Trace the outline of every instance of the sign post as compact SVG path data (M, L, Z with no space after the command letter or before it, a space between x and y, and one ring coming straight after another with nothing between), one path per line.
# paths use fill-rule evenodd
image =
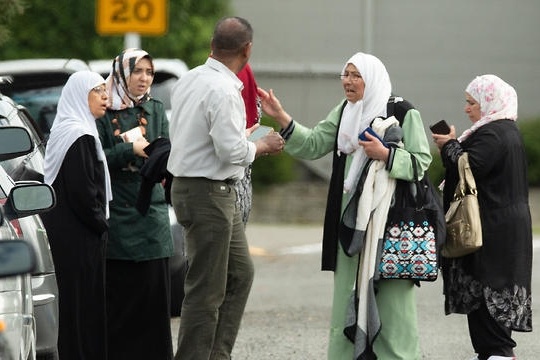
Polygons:
M135 33L143 35L151 35L156 36L163 35L167 32L168 18L168 0L96 0L96 31L101 35L118 35L130 33Z

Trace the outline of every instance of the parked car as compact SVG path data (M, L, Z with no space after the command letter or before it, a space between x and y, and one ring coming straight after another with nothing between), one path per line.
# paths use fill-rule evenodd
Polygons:
M31 278L33 304L36 323L36 348L38 360L56 360L58 356L57 344L58 332L58 291L53 260L46 231L39 215L35 215L13 220L16 231L32 245L37 255L37 264ZM44 152L43 135L36 126L35 122L25 108L16 104L7 96L0 94L0 126L17 126L25 128L30 134L33 144L33 150L25 155L0 161L0 165L15 182L30 181L43 181L43 166Z
M27 274L33 270L35 266L35 256L32 246L22 240L14 240L10 235L8 239L0 238L0 285L4 281L6 277L12 277ZM13 339L12 335L16 335L16 333L11 331L13 327L7 326L4 320L0 320L0 359L5 360L14 360L14 351L18 338ZM3 219L0 213L0 227L3 223ZM7 295L7 290L0 295L1 296ZM3 314L5 317L10 315Z
M26 107L31 115L36 121L45 138L48 138L49 131L56 114L56 108L61 92L62 88L71 74L77 71L90 69L87 63L79 59L56 58L52 59L25 59L0 61L0 76L10 76L12 79L12 84L6 84L0 87L0 91L4 94L10 97L17 103Z
M13 359L35 359L36 353L36 326L33 307L32 280L30 274L0 279L0 321L4 326L4 334L10 345ZM17 228L24 219L50 209L55 205L54 191L51 186L38 182L32 181L16 184L9 176L1 166L0 169L0 240L22 238L21 230ZM18 127L5 126L0 128L0 161L4 161L31 153L35 147L29 133L24 128ZM34 248L33 244L27 243Z

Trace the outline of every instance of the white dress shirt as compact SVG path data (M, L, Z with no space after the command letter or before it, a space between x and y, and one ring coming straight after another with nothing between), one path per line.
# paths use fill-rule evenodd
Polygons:
M246 123L244 102L241 96L242 83L235 74L222 63L209 57L205 64L198 66L182 76L173 88L171 95L172 111L169 129L171 148L167 169L173 176L182 177L203 177L215 180L240 179L244 176L244 168L254 161L256 150L255 144L247 140L245 133Z

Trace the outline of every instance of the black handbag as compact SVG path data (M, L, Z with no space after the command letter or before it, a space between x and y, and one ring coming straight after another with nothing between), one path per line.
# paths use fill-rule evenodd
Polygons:
M404 279L420 281L433 281L437 279L438 273L438 250L444 242L445 232L445 220L441 199L426 173L419 181L416 159L411 153L411 158L415 181L397 180L394 198L394 204L389 210L384 236L380 263L379 268L380 277L386 279Z

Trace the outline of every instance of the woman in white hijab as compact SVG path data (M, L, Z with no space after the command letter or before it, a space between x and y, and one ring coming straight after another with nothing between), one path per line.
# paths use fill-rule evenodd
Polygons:
M443 274L446 313L467 314L471 342L479 360L492 359L515 359L514 349L517 343L512 339L512 331L532 332L531 286L533 249L531 219L528 198L527 159L522 138L516 123L518 116L518 99L515 89L496 75L486 74L474 78L465 89L465 112L473 125L456 139L455 127L451 125L451 132L447 135L432 135L440 151L442 161L446 169L444 187L444 205L447 210L459 178L457 166L458 159L464 152L468 153L469 163L476 182L482 227L483 247L476 252L463 257L448 259L443 258Z
M404 100L394 106L405 109L399 121L394 116L387 118L387 108L391 94L391 83L384 64L374 56L358 52L346 62L340 75L346 99L331 110L326 119L320 122L311 130L296 121L284 110L272 91L260 91L264 112L275 118L282 128L281 133L287 143L285 150L293 156L306 159L316 159L334 151L334 161L326 211L323 240L322 270L334 271L334 293L328 355L328 360L372 359L370 358L415 360L420 358L416 319L416 305L413 281L378 279L376 268L378 264L377 246L383 230L395 185L395 179L413 180L413 171L410 156L414 154L422 175L432 160L420 113ZM359 216L354 220L352 232L365 234L365 241L350 252L350 234L343 233L343 212L358 191L362 192L358 209ZM401 143L401 147L387 147L375 137L368 134L367 141L359 141L359 134L370 125L385 142ZM369 179L359 180L370 159L375 174L372 178L373 191L361 191ZM357 310L351 300L353 294L359 299ZM400 122L402 131L396 126Z
M73 74L68 80L61 93L55 118L47 145L44 165L45 181L54 188L57 199L57 206L42 216L47 232L54 260L59 292L59 330L58 347L60 359L106 359L105 269L105 252L108 224L108 203L111 199L111 189L107 164L96 129L96 119L104 115L108 97L103 77L96 73L88 71L81 71Z

